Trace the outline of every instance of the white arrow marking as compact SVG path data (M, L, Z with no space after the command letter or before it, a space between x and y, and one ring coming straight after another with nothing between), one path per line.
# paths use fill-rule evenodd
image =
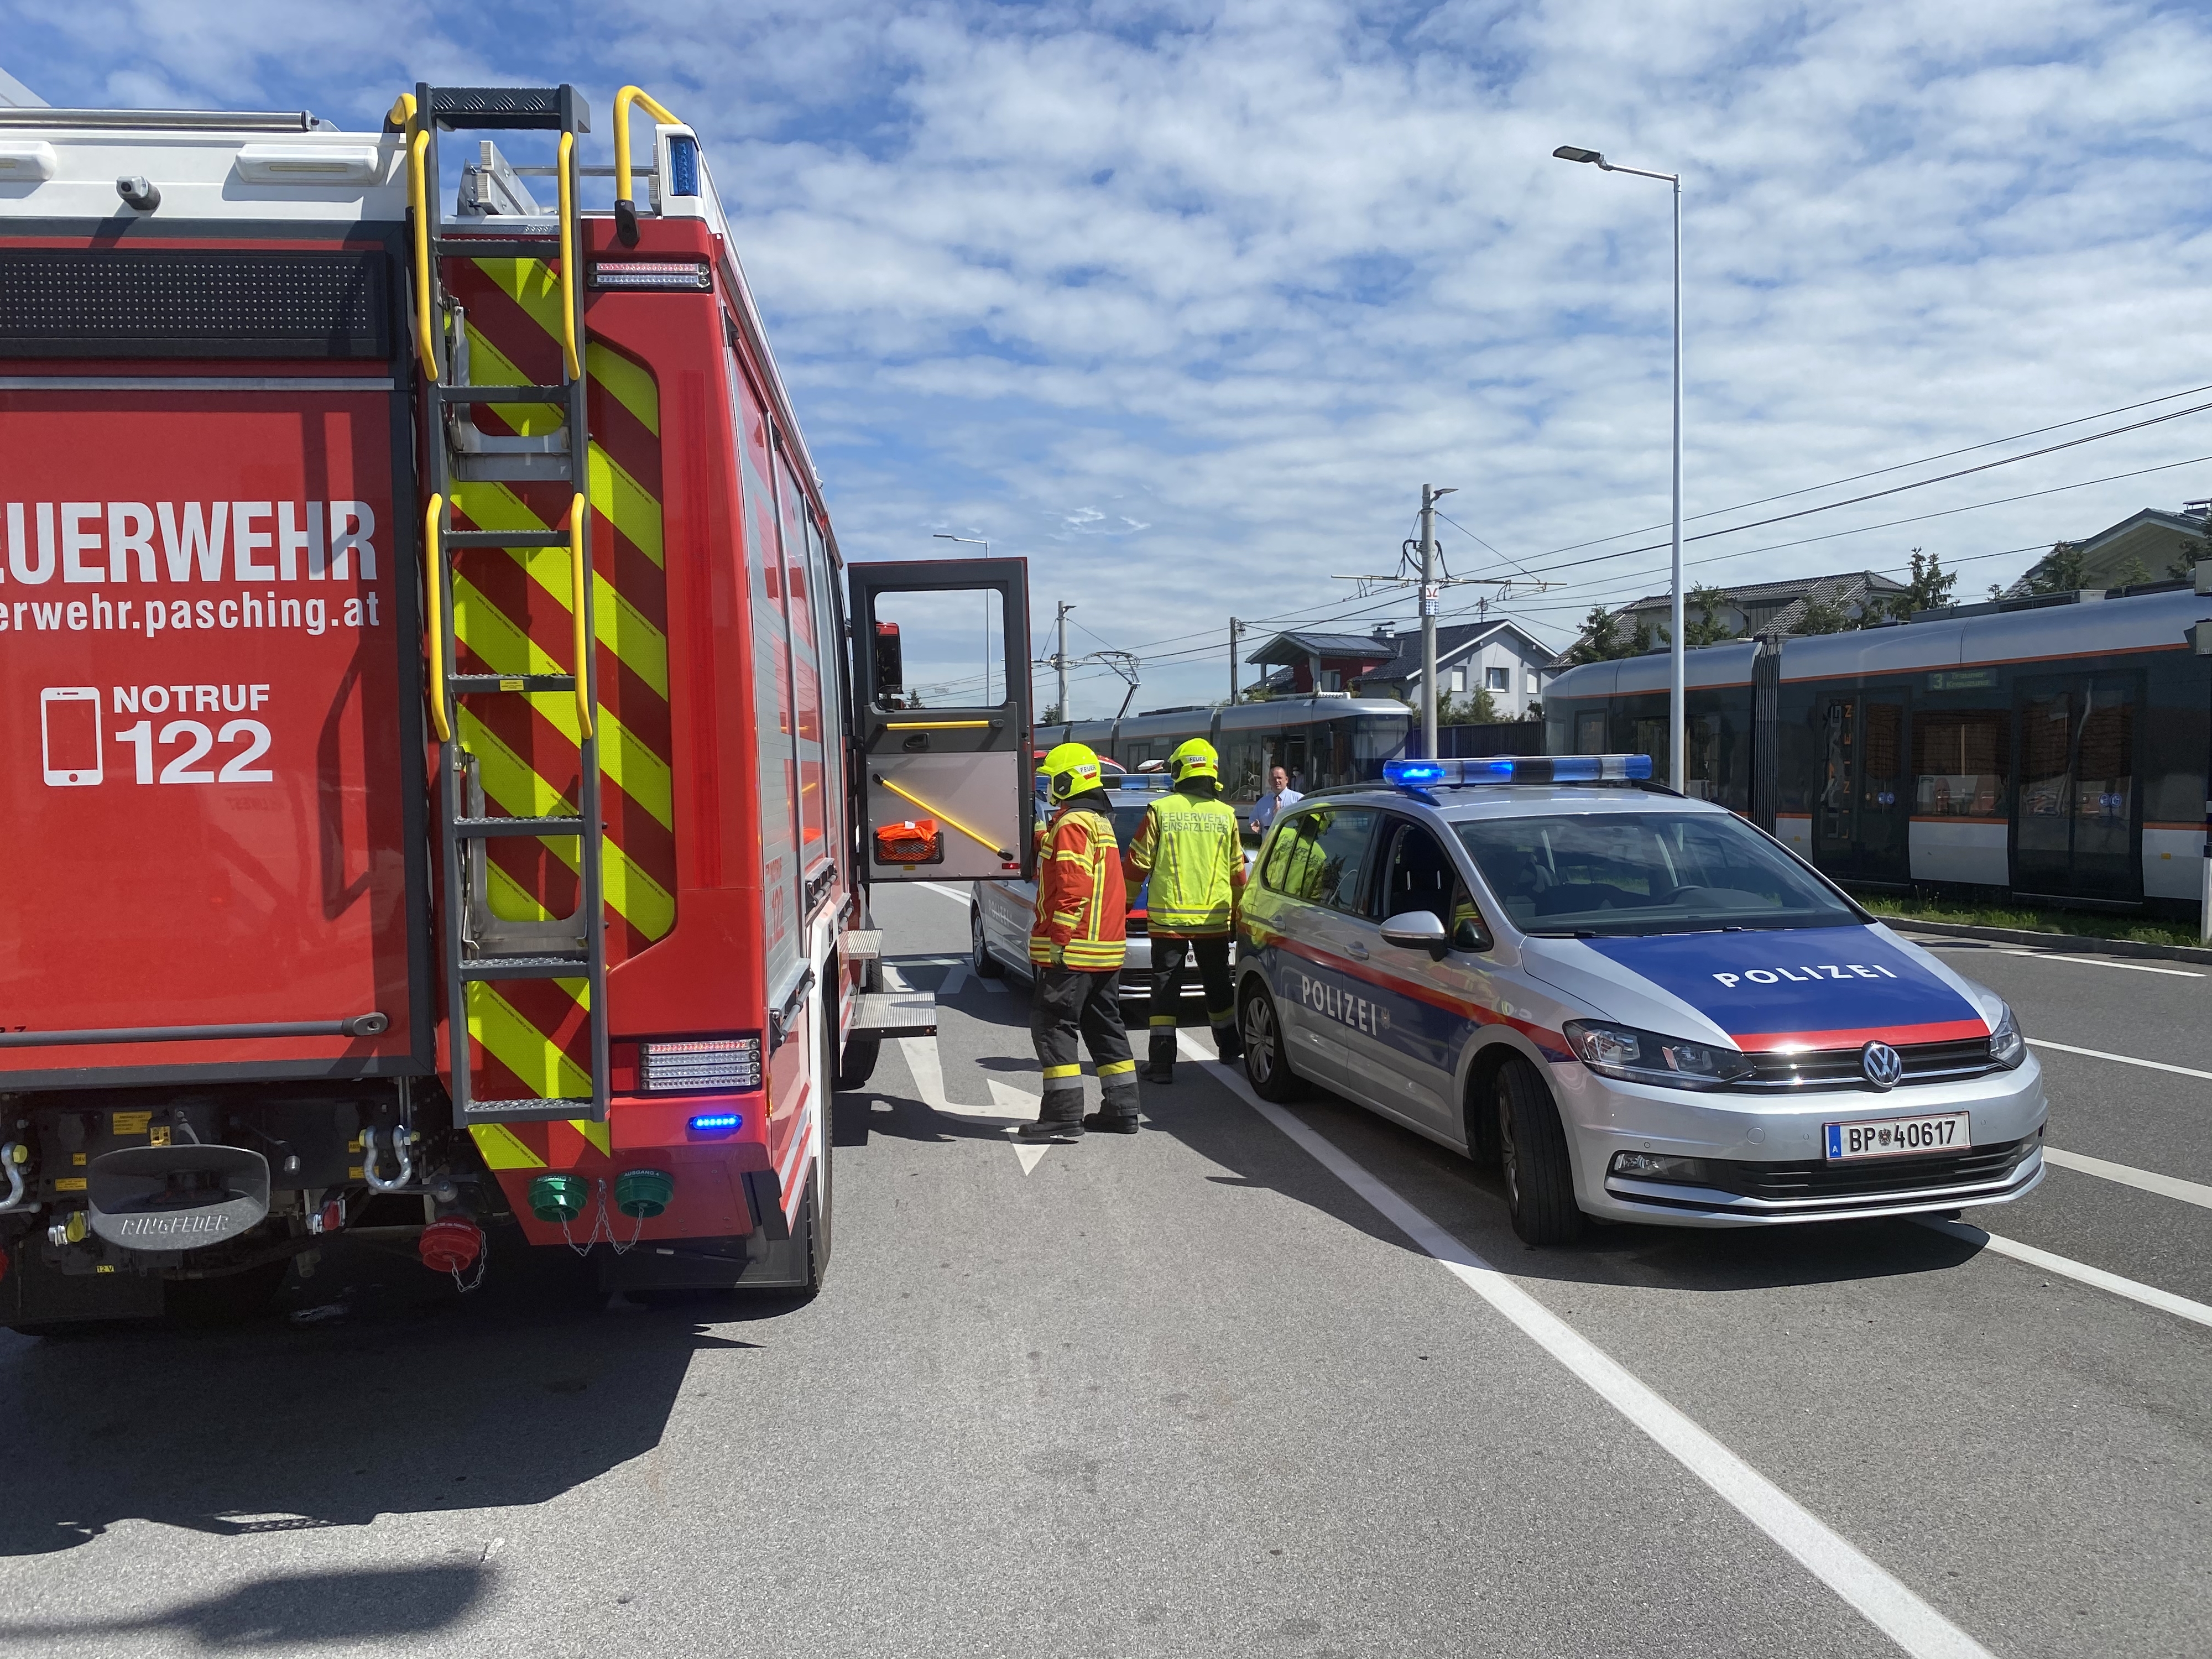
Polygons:
M1019 1122L1035 1121L1040 1109L1039 1099L1005 1083L994 1076L988 1079L988 1085L997 1108L1003 1113L1018 1114ZM1030 1143L1016 1140L1012 1144L1025 1175L1032 1172L1053 1143Z

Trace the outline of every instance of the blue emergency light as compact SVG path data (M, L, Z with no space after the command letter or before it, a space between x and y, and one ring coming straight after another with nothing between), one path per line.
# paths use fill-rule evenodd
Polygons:
M695 1115L689 1120L687 1127L691 1133L704 1134L725 1134L732 1133L742 1127L743 1116L737 1113L717 1113Z
M1391 761L1383 765L1384 781L1392 787L1420 790L1490 784L1528 784L1648 781L1652 775L1652 759L1644 754L1550 757L1502 757L1470 759L1423 759Z

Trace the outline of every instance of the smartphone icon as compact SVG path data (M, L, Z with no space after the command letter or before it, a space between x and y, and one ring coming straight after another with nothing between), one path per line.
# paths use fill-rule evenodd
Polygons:
M100 784L103 775L99 690L91 687L46 688L41 690L41 722L45 782L52 787L83 787Z

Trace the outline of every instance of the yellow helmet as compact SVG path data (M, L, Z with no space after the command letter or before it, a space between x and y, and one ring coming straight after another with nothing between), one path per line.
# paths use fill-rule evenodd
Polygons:
M1047 781L1048 798L1054 805L1062 804L1075 796L1101 787L1101 766L1097 754L1085 744L1070 742L1057 745L1046 755L1042 769Z
M1218 754L1213 746L1204 738L1192 738L1179 745L1169 757L1169 766L1177 783L1194 777L1218 777Z

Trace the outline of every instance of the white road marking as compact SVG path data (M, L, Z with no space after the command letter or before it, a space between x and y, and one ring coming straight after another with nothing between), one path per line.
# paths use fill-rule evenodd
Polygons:
M1292 1114L1257 1099L1239 1070L1219 1063L1186 1031L1180 1040L1184 1051L1545 1350L1915 1659L1991 1659L1987 1650L1905 1586L1501 1273Z
M949 998L962 990L969 975L969 967L964 959L952 964L935 994L940 998Z
M1009 1085L994 1076L988 1079L990 1091L998 1108L1002 1113L1011 1113L1024 1122L1036 1121L1040 1107L1039 1098ZM1054 1142L1031 1143L1015 1140L1012 1145L1025 1176L1031 1173Z
M968 891L933 882L921 881L905 884L922 889L951 899L965 906L970 903L970 895Z
M2212 1072L2061 1043L2042 1039L2029 1038L2026 1040L2031 1047L2045 1048L2212 1081Z
M2043 1155L2047 1163L2212 1209L2212 1186L2142 1170L2045 1146Z
M1922 1217L1921 1224L2038 1267L2111 1292L2207 1327L2212 1327L2212 1307L2025 1243L1988 1233L1974 1226Z
M2201 971L2151 966L2148 964L2106 958L2083 957L2018 948L2001 948L1996 953L2016 957L2056 961L2183 977L2204 977Z
M1994 945L1967 939L1912 938L1910 941L1925 949L1948 949L2027 957L2187 977L2205 977L2202 971L2160 967L2100 957L2087 957L2017 946Z

